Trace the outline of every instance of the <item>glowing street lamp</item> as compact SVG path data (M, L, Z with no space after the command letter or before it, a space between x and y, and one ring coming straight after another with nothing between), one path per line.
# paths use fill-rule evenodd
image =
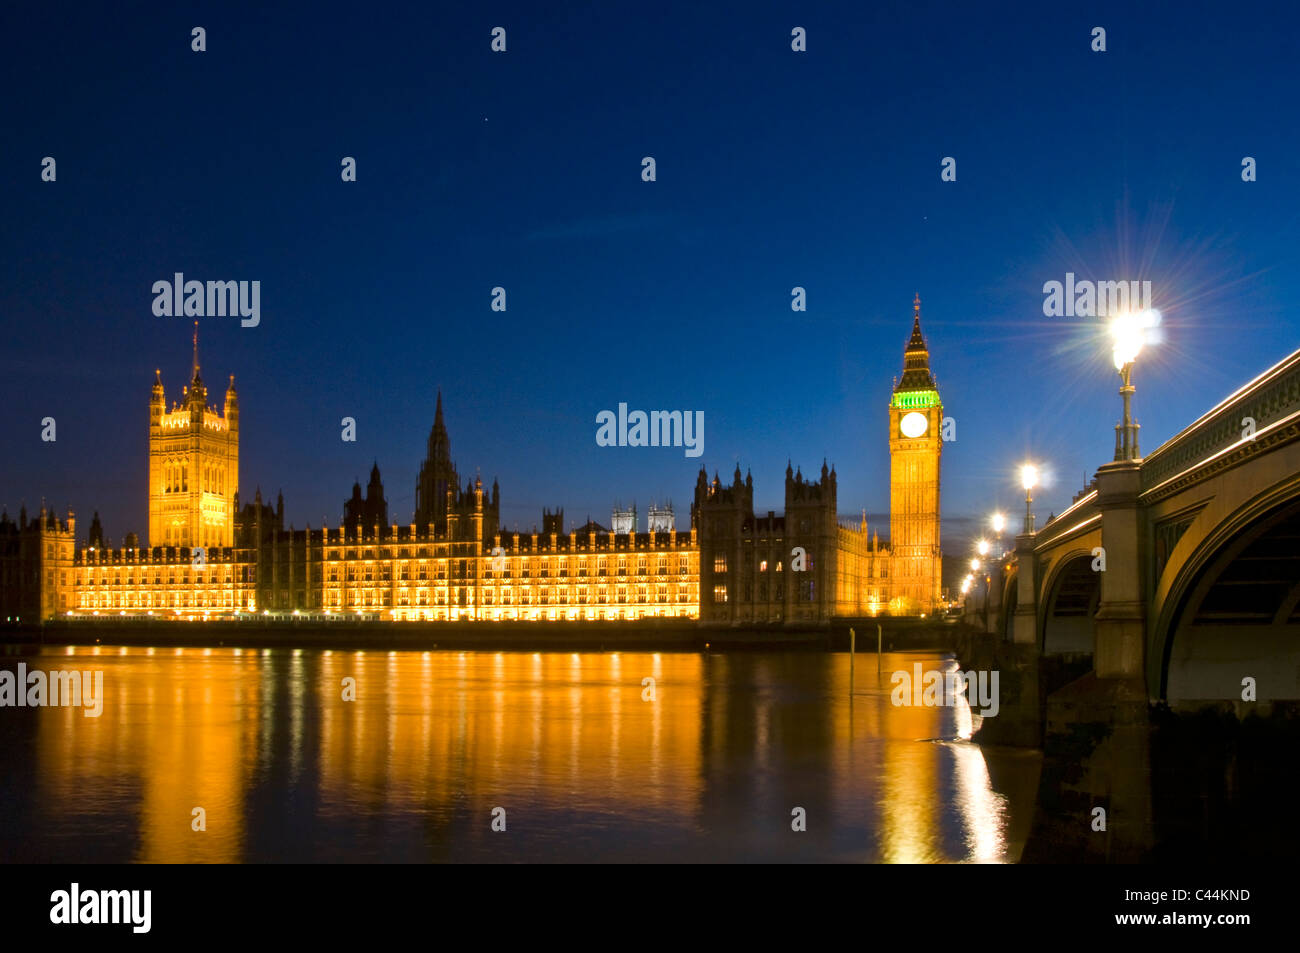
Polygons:
M1006 522L1004 513L996 512L991 516L991 524L994 532L1000 535L1004 531Z
M980 560L977 558L972 558L970 563L972 571L978 571L980 568Z
M977 550L981 557L987 555L990 549L990 543L985 539L980 539L977 544Z
M1114 461L1139 459L1138 432L1140 426L1133 419L1131 409L1131 399L1135 389L1132 383L1132 368L1144 345L1154 343L1156 337L1152 330L1159 325L1161 318L1160 312L1150 308L1139 312L1125 312L1116 316L1110 321L1108 329L1112 342L1112 356L1114 365L1121 378L1120 394L1123 402L1123 419L1116 427L1116 445Z
M1024 533L1031 534L1035 532L1034 525L1034 518L1031 507L1032 503L1032 490L1038 481L1038 469L1034 464L1026 463L1021 468L1021 478L1022 484L1026 491L1026 512L1024 526Z

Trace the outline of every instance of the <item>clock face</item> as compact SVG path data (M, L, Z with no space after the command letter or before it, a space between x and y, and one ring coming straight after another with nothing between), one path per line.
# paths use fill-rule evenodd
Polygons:
M914 411L904 415L900 423L900 430L905 437L916 438L923 436L928 428L928 421L926 415Z

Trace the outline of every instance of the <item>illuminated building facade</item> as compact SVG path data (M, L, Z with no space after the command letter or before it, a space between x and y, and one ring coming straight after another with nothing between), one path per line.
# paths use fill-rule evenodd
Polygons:
M439 395L427 454L417 481L417 512L409 525L390 522L380 469L374 464L364 497L359 482L344 502L341 526L286 530L282 495L273 507L263 502L260 490L242 509L232 488L225 522L182 520L213 493L237 485L237 412L232 381L224 420L207 407L197 362L183 408L162 414L162 385L156 381L151 409L151 474L162 472L162 492L150 476L151 528L156 500L162 498L166 545L112 548L101 545L75 550L72 514L63 522L43 510L39 519L0 523L0 601L13 618L132 615L191 618L284 614L411 621L600 620L652 617L698 618L698 536L674 530L670 508L659 514L660 532L609 532L594 523L563 533L563 509L544 511L542 533L505 532L499 528L499 489L495 482L489 497L478 477L460 488Z
M765 518L754 514L752 477L742 480L738 465L730 486L699 471L691 519L701 538L701 620L732 623L821 621L837 616L932 614L941 604L941 571L939 490L942 406L929 365L929 352L920 328L920 296L916 296L912 332L905 347L903 376L896 381L889 408L891 473L890 539L887 545L868 533L865 519L847 522L837 515L837 474L823 462L820 479L813 482L787 466L784 516L769 510Z
M920 295L914 299L914 325L904 353L904 374L896 382L889 406L891 475L890 488L890 546L893 564L893 576L889 601L891 611L899 614L932 613L941 602L940 498L940 461L942 446L943 407L929 364L929 352L920 327Z
M65 519L60 519L42 503L38 516L29 520L25 506L21 507L17 523L6 512L0 514L0 622L36 621L64 613L73 605L72 569L75 546L75 517L70 509Z
M787 465L784 515L754 516L752 476L747 474L743 482L737 465L730 487L721 483L716 473L711 483L702 468L697 478L691 523L702 539L700 557L701 620L715 622L818 622L837 616L863 616L880 612L886 601L889 561L877 538L869 541L865 518L856 524L839 519L836 508L837 475L823 463L820 481L810 481Z
M191 618L294 614L407 621L599 620L668 617L735 623L824 621L834 617L933 612L940 600L939 493L942 411L920 328L918 298L902 379L897 381L890 405L891 541L884 546L862 519L844 520L837 512L837 473L824 462L817 481L787 466L784 515L753 513L753 479L736 471L729 487L700 469L688 531L677 531L671 504L650 506L646 532L638 532L636 508L615 507L609 531L591 520L565 533L563 509L543 511L541 532L510 532L500 528L500 492L495 480L489 494L478 476L462 485L451 454L440 394L416 488L416 508L410 523L390 522L380 469L374 464L364 497L358 481L345 501L339 527L285 529L283 497L264 505L260 490L241 510L238 492L238 405L232 377L222 414L208 406L195 348L193 375L180 403L167 412L159 373L150 402L149 544L142 548L131 533L119 549L104 546L97 519L90 546L76 550L73 515L61 521L43 507L36 520L0 518L0 619L88 615L146 615Z
M149 459L149 544L185 549L233 546L233 518L238 485L238 402L232 374L225 397L224 414L207 405L207 391L199 372L196 323L192 379L170 411L166 409L161 373L157 371L150 402Z
M256 602L264 611L280 614L297 610L311 615L356 616L397 621L535 621L635 619L647 617L698 618L698 542L695 533L611 533L586 529L561 532L563 513L544 513L544 532L521 533L498 530L478 478L461 494L449 488L445 533L415 524L348 527L283 531L282 517L263 507L260 525L248 525L247 538L253 543L261 573Z

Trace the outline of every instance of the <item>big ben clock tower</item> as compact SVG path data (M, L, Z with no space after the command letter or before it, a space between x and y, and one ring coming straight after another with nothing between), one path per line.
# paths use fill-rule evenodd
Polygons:
M894 389L889 409L891 470L890 549L891 553L890 610L897 614L933 613L939 604L941 580L940 527L940 472L942 405L929 365L929 353L920 328L920 294L914 299L914 323L904 356L904 371Z

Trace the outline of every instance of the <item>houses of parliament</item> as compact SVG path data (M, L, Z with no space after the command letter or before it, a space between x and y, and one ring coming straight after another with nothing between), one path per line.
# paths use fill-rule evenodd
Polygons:
M784 513L755 514L752 476L735 469L728 484L699 470L687 527L678 528L671 506L653 507L642 530L635 510L616 509L607 528L594 521L565 530L563 510L543 511L540 531L514 532L500 527L500 487L461 477L453 461L440 393L415 489L415 509L408 523L391 522L379 465L372 467L365 492L355 483L337 526L285 528L283 498L270 505L257 490L250 502L239 495L239 403L232 375L221 407L212 406L199 368L197 339L190 381L168 410L161 372L156 373L149 405L148 543L129 533L118 547L109 546L96 513L84 546L77 545L75 516L41 507L36 516L0 514L0 619L9 622L111 616L200 619L301 616L406 621L607 620L667 617L733 624L819 622L835 617L929 614L941 605L940 474L942 407L921 328L918 295L903 364L889 403L890 533L888 543L869 533L864 517L844 520L837 511L837 473L824 462L816 476L787 465Z

